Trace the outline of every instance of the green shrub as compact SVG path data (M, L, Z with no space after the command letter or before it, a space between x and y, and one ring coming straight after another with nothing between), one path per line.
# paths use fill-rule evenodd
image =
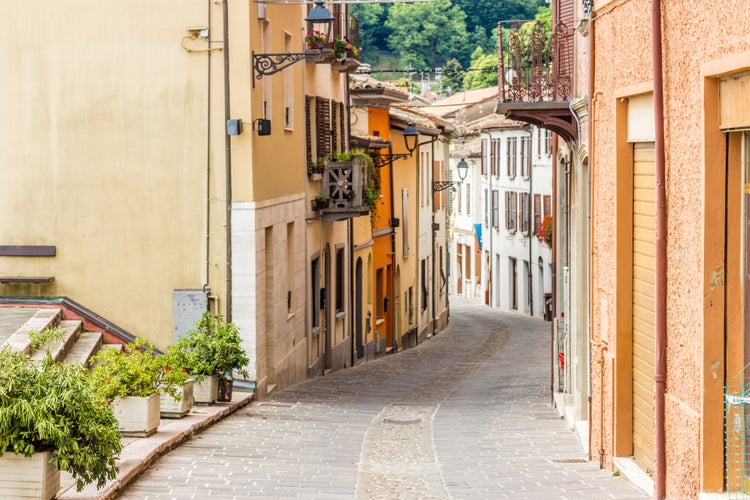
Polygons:
M25 354L2 350L0 354L0 364L3 368L0 372L0 457L7 451L18 454L29 456L36 452L52 451L52 460L58 469L70 472L76 481L76 486L79 491L87 484L96 481L99 488L117 476L116 459L121 451L120 434L117 421L109 407L96 391L85 367L80 364L68 364L56 363L48 356L41 362L32 361Z

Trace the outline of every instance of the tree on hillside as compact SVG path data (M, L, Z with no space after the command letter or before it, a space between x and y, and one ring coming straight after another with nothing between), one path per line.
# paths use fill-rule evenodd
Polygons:
M497 72L498 60L498 56L496 52L485 53L479 46L472 55L471 66L464 76L463 85L465 90L480 88L484 88L498 85L498 76Z
M451 0L437 0L433 2L408 4L404 3L394 4L388 10L388 16L385 25L391 32L387 40L388 46L401 57L401 63L404 67L410 65L416 69L430 69L443 66L449 58L454 57L465 64L469 62L469 54L468 35L466 30L465 13L457 6L452 5Z
M442 91L444 95L451 95L462 90L463 90L463 85L464 71L459 61L453 58L447 61L443 70L442 79Z
M499 21L508 20L533 20L539 7L546 5L546 0L454 0L454 4L461 7L466 14L467 18L467 28L471 33L477 25L483 27L487 33L491 33Z
M387 15L387 10L383 5L374 3L370 4L355 4L350 7L350 14L359 21L360 44L363 48L362 58L363 62L372 63L375 59L378 48L385 48L389 30L384 26Z

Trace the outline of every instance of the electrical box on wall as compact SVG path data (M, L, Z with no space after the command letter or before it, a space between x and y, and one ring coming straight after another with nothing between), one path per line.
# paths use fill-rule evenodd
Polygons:
M268 119L257 119L258 133L259 136L267 136L271 134L271 121Z
M227 122L227 135L234 136L239 136L242 132L242 121L237 119L228 119Z

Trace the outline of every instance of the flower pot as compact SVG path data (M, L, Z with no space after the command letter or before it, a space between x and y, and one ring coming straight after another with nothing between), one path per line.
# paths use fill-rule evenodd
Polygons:
M122 398L115 398L112 404L113 413L118 421L120 430L123 436L129 436L146 437L156 432L159 425L160 417L160 394L156 393L146 397L129 396Z
M223 380L219 380L218 386L218 390L217 401L222 402L232 402L233 378L229 377Z
M182 387L181 399L178 401L170 395L165 393L161 394L161 408L160 413L162 418L181 418L189 412L193 404L194 400L193 392L194 388L194 382L191 378Z
M312 202L312 209L313 211L317 211L322 210L328 208L330 204L330 200L328 199L313 199Z
M29 457L6 452L0 459L0 498L22 498L48 500L52 499L60 489L60 472L50 461L53 452L38 452Z
M195 404L212 404L216 402L218 393L218 375L214 374L215 375L207 376L201 383L195 383L193 391L194 400Z

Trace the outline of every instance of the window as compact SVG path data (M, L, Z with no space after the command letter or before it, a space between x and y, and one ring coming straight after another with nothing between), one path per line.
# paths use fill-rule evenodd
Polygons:
M294 102L293 69L291 66L283 70L284 123L285 130L293 130L294 114L294 110L293 106ZM294 52L292 45L292 34L286 31L285 30L283 44L285 52L289 53Z
M332 147L331 120L331 111L330 100L316 96L315 101L316 109L315 113L316 121L316 157L323 157L328 155L333 152Z
M507 140L507 149L506 153L507 165L507 176L511 179L515 177L517 173L518 153L518 144L517 137L509 137Z
M490 227L489 226L490 209L489 204L489 194L487 189L484 189L483 194L484 221L484 226Z
M520 208L522 213L520 217L521 223L521 232L528 234L529 230L529 193L521 193L521 204Z
M421 310L424 311L427 309L429 301L429 293L427 275L427 260L423 259L420 264L421 276L422 299L421 304Z
M506 225L506 229L511 232L516 231L517 227L517 222L518 200L517 193L512 191L506 191L505 194L505 203Z
M533 194L533 226L532 231L535 235L539 234L539 230L542 218L542 214L541 210L542 206L542 200L540 194Z
M494 229L499 227L499 190L493 190L492 192L491 209L492 207L491 216L491 224Z
M488 146L489 141L482 139L481 144L481 175L483 176L487 174L487 164L486 153Z
M344 311L345 284L344 253L344 247L340 247L336 249L336 312L339 313Z
M320 326L320 311L322 306L321 297L322 291L320 287L320 257L315 257L312 261L310 266L311 278L310 282L311 286L311 303L312 315L311 322L313 333L318 333Z
M375 282L376 290L375 294L376 298L376 318L382 318L384 314L383 301L383 297L384 293L383 288L383 268L376 270L376 280Z
M520 164L521 176L525 179L529 178L530 159L531 143L531 137L526 136L520 138Z
M552 152L552 132L546 129L544 129L544 154L547 156L551 156Z
M467 183L465 187L466 193L466 197L465 195L466 201L466 215L471 215L471 185Z
M460 214L462 213L462 201L463 185L459 185L457 186L456 195L456 199L457 213Z
M492 156L491 167L493 176L499 176L500 174L501 153L501 149L502 139L492 139Z
M402 190L402 206L403 232L402 230L403 255L404 259L408 258L409 254L408 221L409 223L408 214L408 189L404 188Z
M551 195L544 195L543 197L544 211L544 215L546 216L550 216L552 215L551 202Z

